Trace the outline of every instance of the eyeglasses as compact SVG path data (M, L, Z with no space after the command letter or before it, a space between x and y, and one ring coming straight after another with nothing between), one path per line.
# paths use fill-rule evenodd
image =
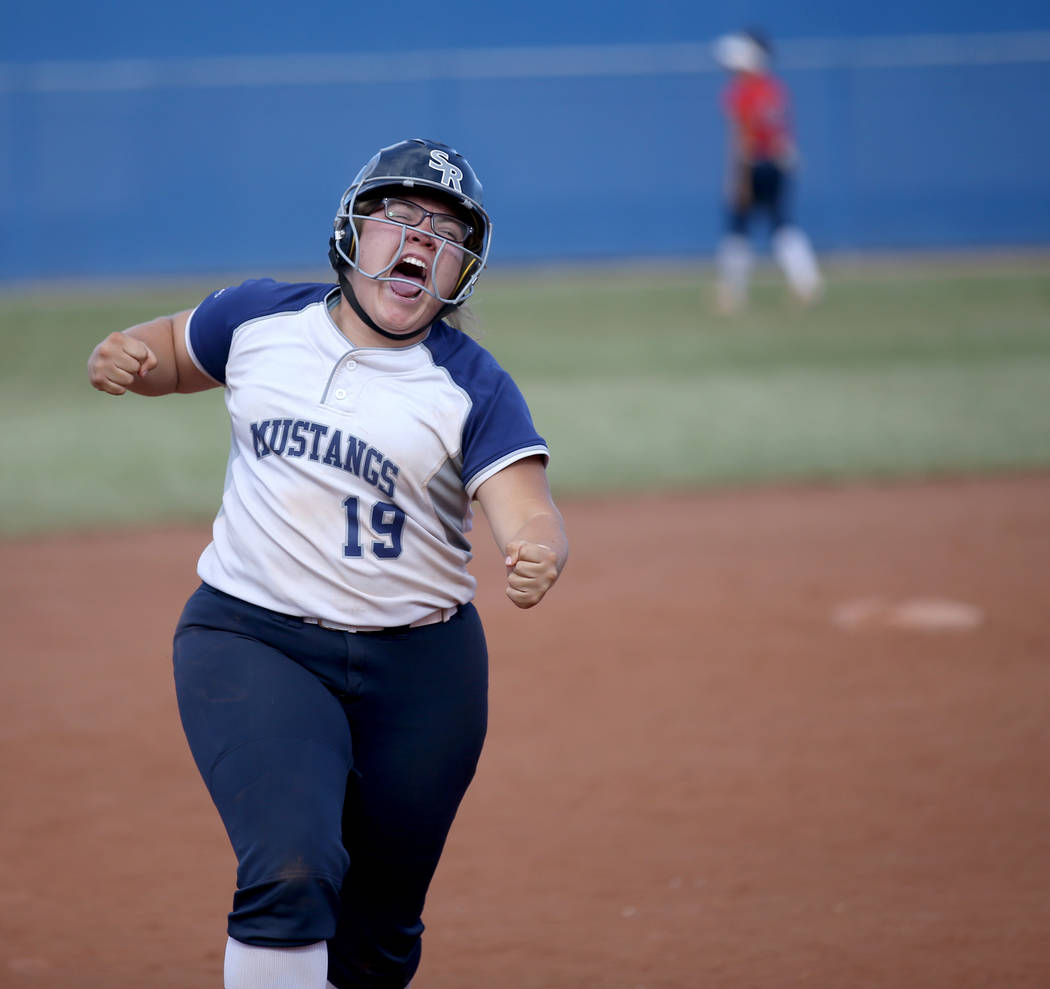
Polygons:
M383 198L381 202L386 219L412 226L418 226L426 218L430 218L430 229L440 237L458 244L463 244L473 232L473 226L450 214L430 211L415 203L396 198Z

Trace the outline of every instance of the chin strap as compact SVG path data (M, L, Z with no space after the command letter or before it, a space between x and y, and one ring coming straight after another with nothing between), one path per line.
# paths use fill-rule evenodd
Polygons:
M365 311L359 302L346 274L345 266L341 266L337 271L339 285L341 293L357 316L370 328L384 337L396 341L407 341L427 331L432 324L428 324L417 330L404 333L393 333L380 327ZM451 304L445 304L435 316L433 322L438 322L457 307Z
M424 332L428 327L427 325L417 330L399 334L393 333L380 327L365 311L358 301L351 285L345 273L345 268L341 267L338 271L338 280L341 293L360 320L373 330L384 337L397 341L406 341Z

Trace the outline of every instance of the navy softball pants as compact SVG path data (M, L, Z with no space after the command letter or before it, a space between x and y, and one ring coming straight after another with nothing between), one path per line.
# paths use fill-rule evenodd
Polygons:
M746 205L730 204L726 225L730 233L748 235L751 218L761 212L768 216L771 230L775 232L790 222L788 203L790 180L788 173L777 163L770 161L759 161L750 167L750 197Z
M457 809L474 774L485 735L487 719L487 652L480 619L473 605L463 606L447 623L369 633L346 633L318 627L244 602L204 584L189 598L174 638L174 672L179 711L193 757L223 821L237 858L237 887L228 921L229 936L248 944L283 948L328 941L330 981L340 989L397 989L408 982L420 962L423 902Z

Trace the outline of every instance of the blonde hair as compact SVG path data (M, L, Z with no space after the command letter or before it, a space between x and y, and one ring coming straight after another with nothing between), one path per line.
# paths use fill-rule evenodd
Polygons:
M478 326L478 317L470 305L463 303L442 318L448 325L471 337L476 337Z

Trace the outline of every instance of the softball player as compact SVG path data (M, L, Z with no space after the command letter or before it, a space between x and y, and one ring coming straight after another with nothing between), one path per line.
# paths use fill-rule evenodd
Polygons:
M822 278L808 237L790 218L787 203L790 179L798 155L789 124L787 93L782 83L768 71L769 44L759 33L750 31L720 37L715 46L715 60L734 75L723 99L730 127L727 179L728 218L726 232L719 245L717 256L719 307L725 312L733 312L745 304L753 259L749 239L750 221L755 214L766 213L771 224L773 254L795 296L805 304L817 300L822 288Z
M226 989L354 989L406 987L420 961L423 901L457 809L476 768L487 726L487 652L469 571L472 500L479 501L506 562L506 594L521 609L534 606L557 580L568 554L567 538L546 480L547 449L513 380L483 348L448 322L471 293L488 257L491 229L479 182L468 161L447 145L416 139L381 149L361 170L340 201L329 248L339 285L252 281L219 290L190 310L108 335L88 360L91 385L105 393L159 395L223 386L233 432L221 508L197 569L202 583L187 603L174 634L174 671L180 714L190 747L239 861L224 965Z

